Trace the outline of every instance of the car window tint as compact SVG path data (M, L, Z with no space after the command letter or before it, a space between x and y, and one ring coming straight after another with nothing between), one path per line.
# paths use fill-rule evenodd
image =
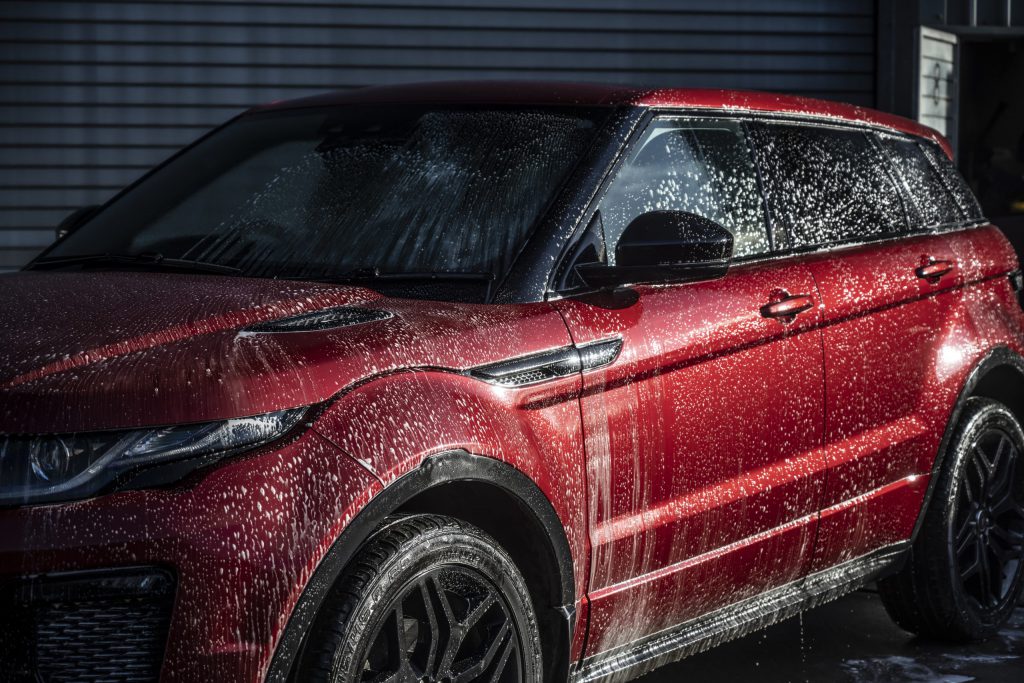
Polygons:
M70 256L104 252L159 253L166 257L200 260L237 268L250 277L323 279L345 278L351 273L380 271L389 274L478 274L480 278L460 280L456 289L472 301L487 296L487 277L497 278L508 269L576 165L589 148L607 112L558 106L539 109L368 105L329 108L316 107L252 114L238 119L172 160L57 245L49 256ZM425 298L421 279L411 278L400 293ZM441 298L454 296L446 284Z
M967 219L972 222L983 220L983 213L979 203L964 179L957 170L952 160L935 143L922 143L922 147L926 155L941 175Z
M928 160L923 149L916 141L887 135L880 135L879 138L905 185L911 201L917 210L920 221L918 228L929 228L962 223L964 216L957 202L937 168Z
M867 238L906 230L905 211L888 164L870 138L862 131L793 124L760 124L754 126L757 155L764 177L769 204L776 225L788 228L792 247L807 247Z
M755 167L751 158L742 125L737 122L712 120L658 120L651 124L640 143L620 169L599 206L610 258L613 259L614 246L630 222L641 214L655 210L674 210L690 212L717 221L734 234L734 255L738 257L755 255L769 251L765 212L758 186Z

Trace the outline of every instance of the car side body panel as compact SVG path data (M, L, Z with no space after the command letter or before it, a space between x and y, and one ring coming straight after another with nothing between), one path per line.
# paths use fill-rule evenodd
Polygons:
M817 300L813 278L801 264L785 261L735 267L726 277L716 281L659 287L637 287L634 292L576 297L557 302L577 343L585 344L610 336L621 336L624 350L609 367L585 375L582 403L588 462L589 522L594 554L590 579L591 619L588 656L618 647L719 606L793 580L803 572L812 550L818 502L823 484L822 421L824 412L821 346L817 307L787 322L765 317L759 311L782 289Z
M827 484L822 504L822 525L812 570L818 570L908 537L917 515L897 512L919 507L931 468L921 466L927 455L936 453L940 431L929 406L933 389L932 359L944 341L945 326L954 303L951 291L962 283L958 268L933 281L926 281L915 274L923 259L954 260L944 237L932 234L843 249L807 258L825 304L823 336L825 353ZM863 496L863 504L848 503Z
M993 227L911 238L846 250L842 258L816 257L810 263L825 300L825 330L827 405L826 430L829 460L828 481L813 569L819 570L909 536L913 531L946 427L959 394L971 370L992 350L1005 345L1019 353L1023 319L1006 275L1017 262L1003 237ZM942 279L930 281L915 276L914 269L930 257L951 260L957 267ZM855 506L843 503L861 498Z

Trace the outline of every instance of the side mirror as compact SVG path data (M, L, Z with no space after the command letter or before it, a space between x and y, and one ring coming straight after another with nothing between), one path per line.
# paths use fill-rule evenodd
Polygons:
M101 205L90 205L75 210L61 221L56 230L56 237L58 241L74 231L86 222L99 211Z
M638 216L627 227L620 238L615 253L617 263L613 266L597 263L579 264L575 269L586 284L593 287L603 287L630 284L662 284L688 282L718 278L726 274L732 258L733 237L730 231L714 221L691 213L679 211L653 211Z

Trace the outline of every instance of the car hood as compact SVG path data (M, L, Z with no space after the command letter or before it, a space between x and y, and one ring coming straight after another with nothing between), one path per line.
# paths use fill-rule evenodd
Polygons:
M535 307L502 307L391 299L362 287L251 278L140 272L25 272L0 276L0 434L87 431L197 422L256 414L318 403L362 378L398 369L421 367L458 369L506 358L509 347L531 349L531 339L543 346L566 332L553 329L524 338L522 318L537 314L550 327L549 318ZM386 312L373 322L309 332L260 333L246 330L253 325L338 306Z

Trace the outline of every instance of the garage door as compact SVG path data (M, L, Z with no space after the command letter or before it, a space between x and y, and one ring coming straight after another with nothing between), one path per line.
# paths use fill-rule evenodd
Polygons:
M310 0L292 3L261 0L70 2L0 2L0 270L19 267L51 240L55 223L75 207L101 202L182 145L251 104L338 88L425 79L508 78L608 81L637 84L774 90L872 104L874 99L874 0L464 0L345 2Z

